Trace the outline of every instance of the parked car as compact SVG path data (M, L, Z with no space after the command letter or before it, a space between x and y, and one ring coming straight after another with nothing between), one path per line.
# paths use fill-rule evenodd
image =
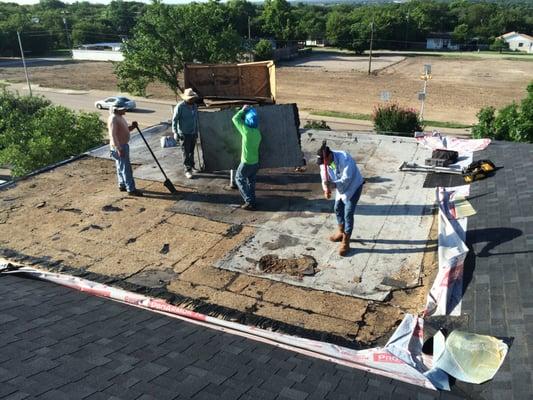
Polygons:
M136 105L135 101L134 101L122 96L115 97L109 97L103 100L95 101L95 107L99 109L108 109L112 106L117 107L126 107L130 111L135 109Z

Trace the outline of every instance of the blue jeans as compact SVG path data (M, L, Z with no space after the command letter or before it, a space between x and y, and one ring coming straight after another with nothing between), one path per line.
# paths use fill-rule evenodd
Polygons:
M125 187L128 192L132 192L136 190L129 155L129 144L121 145L122 157L120 157L115 149L111 149L111 157L115 160L118 180L119 187Z
M238 187L239 191L245 202L250 204L255 205L256 199L255 195L256 175L259 169L259 164L246 164L241 162L236 172L235 180Z
M334 210L336 214L337 221L339 225L344 225L344 231L347 235L351 235L353 230L354 216L355 208L360 198L362 191L363 185L361 185L352 196L352 197L345 202L341 200L337 200L335 203Z

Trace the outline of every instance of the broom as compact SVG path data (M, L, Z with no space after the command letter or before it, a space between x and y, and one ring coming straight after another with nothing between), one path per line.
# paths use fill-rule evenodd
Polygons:
M161 166L155 155L149 145L141 131L138 126L136 128L141 137L146 145L155 161L162 173L165 179L164 184L165 187L173 194L177 194L178 192L177 190L172 183L168 178Z
M329 187L327 186L329 179L327 166L326 161L326 140L323 140L322 145L322 156L326 183L327 189L326 193L325 193L328 199L330 198L331 194Z

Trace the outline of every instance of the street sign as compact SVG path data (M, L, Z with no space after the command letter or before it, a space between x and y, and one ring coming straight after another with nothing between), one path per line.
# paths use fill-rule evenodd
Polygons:
M381 91L380 93L380 97L381 101L389 101L391 97L391 95L389 91Z
M426 97L426 93L422 92L419 92L418 95L418 100L420 101L424 101Z
M425 64L424 67L424 74L429 75L431 75L431 64Z

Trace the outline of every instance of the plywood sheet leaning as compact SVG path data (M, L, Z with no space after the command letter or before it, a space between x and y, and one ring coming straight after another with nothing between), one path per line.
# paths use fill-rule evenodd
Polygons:
M292 104L286 105L273 105L258 107L259 126L262 136L260 151L260 168L278 168L299 166L302 162L302 154L298 139L298 133L295 123L294 110ZM199 112L199 125L202 150L203 154L205 171L216 171L236 169L240 162L241 146L241 137L234 126L231 120L236 111L235 109L212 112Z

